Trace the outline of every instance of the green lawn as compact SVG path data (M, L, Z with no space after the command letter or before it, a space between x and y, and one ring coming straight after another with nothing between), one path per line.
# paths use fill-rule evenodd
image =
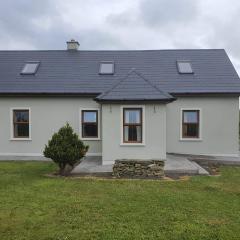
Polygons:
M221 169L222 177L194 177L189 181L106 180L96 179L82 179L48 178L43 175L53 171L55 167L52 163L34 162L0 162L0 240L11 239L17 240L28 239L52 239L56 240L81 239L145 239L165 239L169 240L176 239L182 240L189 239L213 240L224 239L228 240L235 239L240 239L240 168L225 167Z

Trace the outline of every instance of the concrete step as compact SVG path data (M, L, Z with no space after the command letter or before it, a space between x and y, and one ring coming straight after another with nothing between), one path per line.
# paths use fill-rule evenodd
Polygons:
M74 172L76 173L71 173L70 176L79 177L104 177L111 178L113 177L112 172L91 172L93 173L87 172Z
M198 174L201 175L210 175L208 171L207 171L198 164L196 162L192 161L190 162L195 166L196 166L197 169L198 167Z
M92 164L91 162L87 164L86 163L82 164L82 163L77 166L73 169L72 174L85 173L83 174L90 173L101 173L105 174L108 173L112 173L113 169L113 165L102 165Z
M167 157L167 159L165 163L164 170L165 174L184 175L197 175L199 172L198 167L195 166L197 165L193 165L189 160L184 157L180 156L181 157L168 154Z
M104 165L93 167L89 169L90 172L99 173L112 173L113 171L113 166L112 164L110 165Z
M188 176L194 175L198 175L199 173L198 169L167 169L165 170L164 171L165 175L190 175Z

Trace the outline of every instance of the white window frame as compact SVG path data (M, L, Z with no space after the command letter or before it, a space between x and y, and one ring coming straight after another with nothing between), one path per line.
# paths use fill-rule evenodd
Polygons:
M81 140L88 141L97 141L101 140L100 131L101 122L100 119L101 119L100 116L100 109L98 108L80 108L79 111L79 135L81 139ZM96 111L98 112L97 116L98 114L98 137L84 138L82 135L82 111Z
M145 106L143 105L122 105L120 111L120 135L121 137L120 142L120 146L145 146ZM142 110L142 142L140 143L125 143L123 137L123 110L126 108L141 108Z
M31 121L31 108L27 107L12 107L14 108L10 108L10 140L13 141L30 141L32 140L31 135L32 124ZM13 116L13 111L16 110L28 110L29 112L29 137L16 138L14 137L14 133Z
M202 141L202 109L200 108L181 108L180 111L180 141ZM183 138L182 133L182 123L183 111L186 111L184 110L189 111L199 111L199 137L197 138Z

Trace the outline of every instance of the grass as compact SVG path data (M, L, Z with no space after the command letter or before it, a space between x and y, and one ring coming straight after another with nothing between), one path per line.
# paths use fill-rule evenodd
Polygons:
M190 239L213 240L224 239L229 240L240 239L240 168L222 167L221 171L222 177L194 177L187 181L181 181L119 180L49 178L44 175L55 170L55 166L48 162L0 162L0 240L15 239L19 240L28 239L52 239L56 240L81 239L125 239L163 239L174 240L178 239L185 240Z

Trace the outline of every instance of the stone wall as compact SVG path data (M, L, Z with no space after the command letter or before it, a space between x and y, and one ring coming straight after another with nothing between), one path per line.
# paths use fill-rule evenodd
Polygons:
M114 165L113 168L113 174L115 177L122 178L120 177L127 178L162 178L164 175L164 160L136 160L124 159L122 160L116 160Z

